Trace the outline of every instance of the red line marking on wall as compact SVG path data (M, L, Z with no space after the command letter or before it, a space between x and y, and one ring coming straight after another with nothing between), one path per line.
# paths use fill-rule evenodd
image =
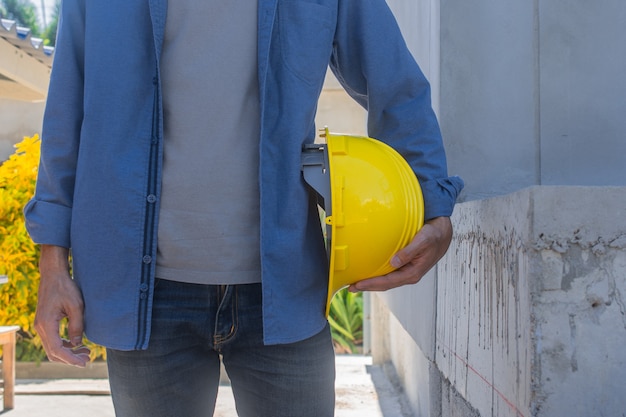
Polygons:
M525 417L525 415L518 409L514 403L510 400L500 391L485 377L467 362L463 357L459 356L456 352L446 345L440 342L437 342L445 348L461 362L471 371L489 386L516 414L518 416Z

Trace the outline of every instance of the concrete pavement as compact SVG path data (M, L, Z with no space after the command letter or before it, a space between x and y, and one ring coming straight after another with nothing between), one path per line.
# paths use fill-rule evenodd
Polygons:
M104 379L63 379L61 380L18 380L16 384L15 409L0 411L0 417L36 417L40 416L51 417L115 417L109 391L108 381ZM372 365L371 358L367 356L338 355L336 360L337 366L336 393L336 417L411 417L404 397L388 379L380 366ZM225 384L220 386L214 417L236 417L233 396L229 386Z

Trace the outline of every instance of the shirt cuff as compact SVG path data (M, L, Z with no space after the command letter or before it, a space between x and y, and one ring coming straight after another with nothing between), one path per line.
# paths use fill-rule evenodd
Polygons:
M27 230L32 240L38 244L45 244L59 246L67 248L71 248L70 230L71 216L72 208L33 199L27 203L24 209Z
M459 194L464 186L463 180L457 176L425 181L420 183L424 200L425 221L438 217L450 217Z

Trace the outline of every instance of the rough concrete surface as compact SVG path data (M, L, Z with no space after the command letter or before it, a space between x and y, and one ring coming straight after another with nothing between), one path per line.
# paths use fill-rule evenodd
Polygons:
M471 415L464 411L456 414L450 412L469 405L484 417L555 417L624 416L626 405L623 383L626 379L626 207L626 187L567 187L541 186L528 188L509 195L459 204L453 216L456 235L445 258L438 267L437 306L436 363L443 376L460 395L442 398L444 416Z
M51 417L114 417L114 413L109 391L108 381L104 379L63 379L59 380L18 380L16 386L15 409L0 411L1 417L36 417L40 416ZM336 401L336 417L411 417L403 413L403 396L386 377L380 366L372 365L371 356L337 356ZM237 416L230 386L226 384L220 386L214 417L232 417Z

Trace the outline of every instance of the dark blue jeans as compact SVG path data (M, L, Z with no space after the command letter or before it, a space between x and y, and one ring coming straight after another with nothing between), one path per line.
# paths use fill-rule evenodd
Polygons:
M154 303L150 344L148 349L143 351L127 351L107 350L110 385L117 417L205 417L213 415L219 382L220 356L230 378L238 415L244 417L299 417L303 416L322 417L334 415L334 354L329 327L309 339L291 344L264 346L263 339L261 285L208 286L157 280Z

